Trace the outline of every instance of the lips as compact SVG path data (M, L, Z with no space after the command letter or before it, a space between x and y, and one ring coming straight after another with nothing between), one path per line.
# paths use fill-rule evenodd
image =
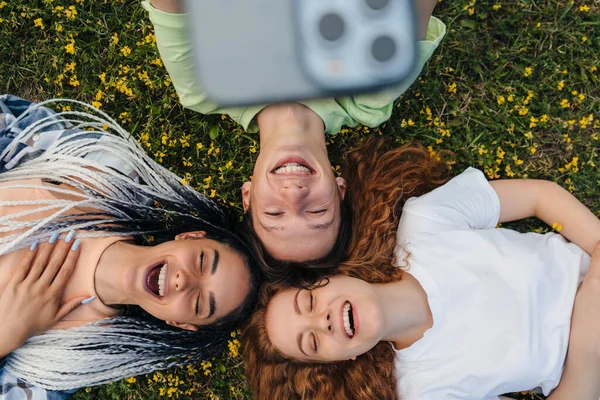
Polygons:
M349 301L344 301L341 312L341 316L343 331L346 337L350 339L354 338L357 333L357 326L356 322L357 322L355 309Z
M167 263L162 261L149 267L146 272L144 280L144 287L148 293L161 300L166 292L166 284L165 286L166 279ZM164 266L164 271L162 275L162 283L158 283L161 278L161 269L162 271Z
M312 167L307 161L300 157L294 156L288 156L278 161L275 166L270 172L273 174L280 176L309 176L314 175L316 171Z

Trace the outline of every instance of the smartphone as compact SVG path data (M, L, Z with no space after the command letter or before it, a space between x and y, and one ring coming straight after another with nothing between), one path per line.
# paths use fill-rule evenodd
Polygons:
M399 83L411 73L417 56L417 24L413 0L187 0L186 5L190 22L197 76L208 97L222 105L247 105L300 100L319 97L338 96L373 91Z

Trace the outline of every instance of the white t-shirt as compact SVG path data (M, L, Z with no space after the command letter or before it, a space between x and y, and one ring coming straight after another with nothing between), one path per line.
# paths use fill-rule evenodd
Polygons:
M400 398L404 400L497 399L499 395L541 387L546 394L558 385L566 355L572 309L577 288L589 266L589 255L557 234L522 233L497 227L500 208L498 196L480 171L470 168L443 186L425 195L407 200L399 225L397 260L403 261L408 251L408 272L418 280L427 294L434 321L433 326L423 337L408 348L396 352L396 374Z

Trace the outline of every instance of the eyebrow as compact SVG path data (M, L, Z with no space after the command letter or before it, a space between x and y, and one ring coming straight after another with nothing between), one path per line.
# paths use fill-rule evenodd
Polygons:
M333 224L334 220L333 217L331 220L325 223L312 225L309 225L309 229L314 230L323 230L328 228ZM277 226L265 225L260 221L259 222L263 229L268 232L277 231L283 231L285 227L281 226Z
M207 317L208 320L210 318L215 314L216 308L215 296L213 292L210 292L209 297L209 313Z
M279 226L264 225L259 219L260 224L264 230L268 232L275 231L283 231L285 227Z
M325 223L313 225L309 225L309 229L314 230L323 230L328 228L333 224L334 220L333 217L330 221Z
M218 250L216 249L215 248L214 253L212 267L211 271L211 275L214 275L218 266L220 256Z
M299 289L295 295L294 298L294 309L297 315L301 315L300 308L299 309L298 299L301 289Z
M299 309L298 299L301 289L299 289L295 295L294 298L294 309L296 313L296 314L301 315L300 308ZM297 337L297 344L299 349L304 355L308 357L308 354L304 351L302 347L302 343L303 333L299 333Z
M308 354L303 350L302 346L302 342L303 334L301 333L299 333L297 337L297 342L299 350L306 356L308 357Z

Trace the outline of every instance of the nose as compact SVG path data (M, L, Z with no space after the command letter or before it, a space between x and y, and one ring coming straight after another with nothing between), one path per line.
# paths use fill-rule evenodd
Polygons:
M320 330L325 333L333 333L333 329L332 316L331 312L328 310L318 315L316 315L314 323L314 328Z
M176 272L174 282L175 290L179 292L180 291L185 291L187 287L188 287L190 282L190 277L182 270L180 270Z
M301 200L307 196L309 192L308 187L301 181L285 181L281 187L280 192L283 198L290 202L295 203Z

